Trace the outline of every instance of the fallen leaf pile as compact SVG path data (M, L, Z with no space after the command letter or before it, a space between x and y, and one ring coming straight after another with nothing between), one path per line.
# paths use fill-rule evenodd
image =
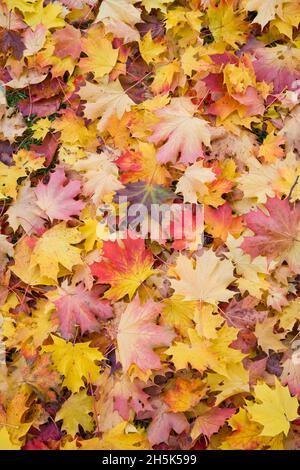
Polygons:
M34 450L106 449L259 450L300 449L300 302L298 297L300 284L300 3L292 0L0 0L0 307L0 448ZM203 205L204 213L203 234L194 226L177 238L178 220L168 236L136 238L131 230L120 226L124 214L139 202L149 209L155 204L185 208ZM124 237L111 237L112 215L117 214L117 229Z

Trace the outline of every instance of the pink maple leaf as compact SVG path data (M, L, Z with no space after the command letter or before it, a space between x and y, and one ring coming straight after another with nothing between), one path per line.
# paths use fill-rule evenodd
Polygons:
M67 24L65 28L57 30L53 33L53 37L55 42L55 55L63 59L64 58L69 56L76 60L79 56L81 52L81 35L80 30L75 28L71 25Z
M265 256L270 260L278 256L289 264L290 268L296 272L300 264L300 246L299 235L300 207L299 205L294 208L291 207L287 199L282 200L276 198L268 198L265 207L269 214L260 209L251 212L245 215L244 219L248 228L254 232L254 236L246 237L241 246L244 251L254 258L260 255Z
M80 326L81 333L96 331L99 331L100 327L99 319L107 319L112 317L112 309L108 301L99 299L99 296L97 290L87 291L82 283L81 283L76 286L67 285L67 281L64 281L61 287L58 288L59 298L54 301L56 308L56 314L58 318L62 335L66 339L70 339L74 335L77 325Z
M114 408L124 420L128 420L130 415L130 409L134 410L138 418L139 413L143 413L152 411L153 409L149 401L149 396L142 390L145 388L145 384L137 379L132 382L127 376L123 375L116 383L113 390L114 398Z
M62 168L58 168L55 172L51 174L48 184L40 182L35 189L35 192L37 199L36 203L47 215L52 222L53 219L66 220L70 219L72 215L78 215L85 204L85 202L73 200L80 192L80 181L68 181Z
M151 445L151 446L162 443L168 443L170 433L173 429L178 435L182 433L189 430L189 424L184 414L182 413L167 412L167 407L163 405L158 408L155 416L154 417L147 430L148 439Z
M125 374L132 364L136 364L141 370L146 371L150 369L159 369L161 366L159 355L153 351L153 348L167 346L170 344L175 335L170 329L156 324L156 319L162 309L162 305L154 302L151 298L145 304L141 305L137 295L133 301L129 304L122 315L118 327L117 338L119 357Z
M153 134L149 137L149 141L157 144L165 142L159 149L157 155L157 159L163 163L170 162L175 162L179 153L180 155L180 161L184 163L193 163L200 157L204 157L203 148L203 144L210 148L211 130L208 122L203 119L193 116L197 111L197 106L193 104L189 98L185 97L173 98L171 104L162 109L156 111L156 115L160 118L160 122L153 126Z
M199 437L202 434L209 440L214 433L218 432L219 428L224 425L225 421L232 416L236 412L235 408L221 409L223 408L213 407L202 415L197 418L194 424L191 434L192 438L195 439Z

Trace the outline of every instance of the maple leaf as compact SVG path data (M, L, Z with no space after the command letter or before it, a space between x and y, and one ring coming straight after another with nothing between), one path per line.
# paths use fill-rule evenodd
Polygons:
M256 322L255 333L258 343L264 351L268 352L270 349L274 351L284 351L286 348L284 344L280 340L285 337L286 333L282 333L274 334L274 327L277 322L277 319L270 318L266 318L262 323Z
M168 346L174 337L174 333L168 328L155 324L155 320L161 311L161 305L157 304L152 300L148 300L144 305L141 305L137 296L127 307L122 315L118 326L117 337L118 351L120 359L124 372L128 371L130 365L135 364L143 371L150 369L160 369L160 361L159 356L151 350L158 347Z
M64 170L62 168L58 168L55 172L51 174L47 185L41 182L37 186L34 191L36 196L36 204L53 222L53 219L64 220L70 219L72 215L78 215L81 210L85 205L83 201L77 201L73 199L80 193L80 181L70 181L66 178Z
M172 412L183 412L187 411L193 407L205 396L206 392L206 388L205 383L198 379L190 381L182 379L178 377L175 382L175 387L168 389L164 396L164 401L169 407Z
M245 409L241 408L238 413L232 416L228 421L228 423L233 430L232 434L225 437L224 442L222 442L220 449L225 450L262 450L271 447L272 442L271 439L260 435L262 426L250 420L250 418Z
M35 233L44 225L45 221L44 219L46 216L42 210L36 203L36 199L34 191L30 186L30 182L26 182L23 186L20 187L16 201L10 206L7 212L9 224L15 232L20 225L28 234Z
M78 160L74 165L74 169L82 174L84 195L91 196L93 203L99 203L107 195L124 187L123 186L118 179L118 170L116 165L114 164L106 153L98 154L89 153L86 158Z
M274 132L272 132L264 139L263 143L260 147L259 152L259 156L260 156L264 157L265 161L273 163L272 162L276 161L277 158L280 158L284 156L284 151L281 145L285 144L285 140L282 136L278 135L274 135Z
M45 275L42 275L40 272L39 266L35 265L31 265L31 258L34 247L30 246L29 238L25 238L15 245L14 253L15 263L10 270L24 282L30 285L37 285L41 284L50 285L55 285L56 281L52 280Z
M81 249L73 246L81 241L82 237L76 228L67 228L65 222L61 222L48 230L37 240L31 255L30 268L38 267L42 276L46 276L51 279L56 280L59 273L59 264L71 272L73 266L77 264L82 264L80 253Z
M134 410L137 415L142 414L153 409L149 401L149 396L143 391L144 383L136 379L132 382L128 376L124 375L115 383L113 389L114 405L114 409L118 411L119 414L123 419L128 420L130 416L130 411Z
M14 56L18 61L22 58L24 49L25 49L25 46L20 35L17 31L5 30L7 31L2 31L1 35L0 36L0 40L4 54L7 54L8 50L11 50Z
M76 286L69 285L65 280L57 290L58 298L54 300L56 311L60 325L60 329L64 338L68 340L73 337L76 331L76 327L80 325L81 333L83 334L88 331L99 331L100 327L99 319L106 319L112 317L112 309L107 301L100 300L95 290L91 291L86 290L83 284L81 283Z
M271 83L273 87L273 92L278 93L282 92L286 88L291 89L293 82L299 78L299 64L300 58L299 49L295 48L290 45L278 44L274 48L260 47L255 51L255 59L253 65L256 74L257 80L264 80L268 83ZM298 119L298 108L296 107L286 118L286 120L289 125L292 136L296 137L296 127ZM291 143L292 139L287 138L288 142ZM294 117L294 124L292 121Z
M106 449L115 450L144 450L149 449L149 444L144 430L138 429L134 426L126 421L122 421L107 432L102 435L101 439L97 438L88 439L80 442L82 450L108 450Z
M62 429L72 436L73 436L78 432L78 428L79 424L85 431L92 431L94 426L93 420L90 414L92 412L93 408L92 404L93 400L91 396L87 396L84 391L80 391L78 394L72 395L65 401L55 417L56 421L63 420Z
M155 61L157 59L159 59L159 57L162 53L166 51L166 47L165 45L160 43L161 42L155 42L152 40L152 36L150 30L139 43L139 47L140 51L142 57L145 61L148 64Z
M241 393L249 393L249 372L245 370L241 362L240 363L227 365L226 370L226 375L222 375L222 373L213 374L209 373L207 378L207 382L211 389L215 391L220 392L216 397L215 406L217 406L221 403L227 398L235 395Z
M94 383L97 379L100 370L100 366L96 365L94 361L101 361L105 358L98 349L89 347L89 343L79 343L73 344L62 339L56 336L52 335L53 344L42 347L42 351L52 353L52 361L55 368L64 378L62 385L70 389L73 393L77 393L84 384L83 377L90 383Z
M218 338L219 332L219 328L224 324L224 320L218 313L216 314L214 306L208 304L206 305L202 305L197 308L194 315L194 321L196 324L196 330L199 335L205 338L209 339L213 339Z
M268 197L274 197L275 193L273 185L274 180L277 178L277 172L275 167L271 165L263 165L255 158L252 157L248 159L247 164L249 171L238 178L238 182L240 183L240 187L243 192L245 197L253 198L257 198L257 201L261 203L265 203Z
M172 295L174 296L168 298L163 300L163 308L160 321L163 325L168 325L178 331L181 335L186 336L189 328L193 328L193 321L197 307L197 301L187 301L181 296Z
M127 184L124 188L118 191L115 197L115 200L118 201L120 197L126 197L131 204L141 204L150 209L153 204L161 204L167 201L172 201L175 197L174 193L170 190L161 185L157 185L146 183L142 181Z
M207 437L208 440L210 440L211 436L215 433L225 424L226 420L230 418L236 411L234 408L226 408L222 409L217 407L207 408L204 413L197 417L193 425L191 432L191 436L194 441L196 439L202 434Z
M156 111L155 114L160 118L160 122L153 127L154 132L148 140L157 144L163 141L167 141L158 151L157 156L158 160L165 163L169 161L174 162L180 152L180 161L184 163L193 163L198 158L203 156L202 143L210 148L210 127L207 121L193 116L198 107L194 106L189 98L183 97L181 98L173 98L170 104L163 109Z
M283 432L286 436L290 428L290 422L298 418L298 401L296 397L292 397L289 392L288 387L285 387L275 378L275 388L271 388L266 384L259 384L254 389L254 394L256 399L256 403L248 406L247 408L250 415L253 420L261 424L263 428L261 435L266 436L275 436Z
M79 56L81 51L81 43L80 45L81 36L80 31L68 24L62 29L58 30L53 33L53 37L55 41L55 55L63 59L64 58L69 56L76 60Z
M174 430L178 434L180 434L189 428L189 424L184 414L180 413L167 412L166 407L161 407L158 411L156 415L151 422L147 430L148 439L151 445L159 444L163 442L168 442L169 436L171 431Z
M205 339L200 337L195 330L189 328L188 332L190 344L179 342L177 342L166 351L166 354L172 356L172 361L178 370L187 368L189 364L200 372L204 372L208 368L218 371L221 374L226 374L226 365L219 361L217 355L210 350L211 343Z
M11 443L18 446L20 445L23 440L24 443L24 437L32 425L32 417L28 419L25 419L25 415L29 409L27 402L29 397L30 392L25 385L21 385L15 393L12 393L11 399L9 399L6 408L6 415L4 419Z
M119 52L118 49L114 49L110 40L103 35L102 31L95 27L94 29L90 30L87 37L82 39L82 50L86 53L87 57L81 58L79 64L80 69L84 73L93 72L95 79L100 79L110 72L116 64Z
M103 257L102 261L92 264L91 269L92 274L97 277L99 283L104 284L110 284L111 286L109 290L105 292L104 297L110 299L118 300L127 294L131 300L137 288L153 273L152 267L153 261L151 253L145 249L144 240L140 239L133 239L130 237L113 242L109 241L104 242L103 247Z
M296 106L292 111L287 117L284 122L284 125L280 132L280 135L285 137L289 149L295 149L299 150L300 146L300 142L299 135L297 131L299 125L300 119L300 106Z
M183 255L179 255L174 271L180 280L171 280L171 284L176 294L184 296L186 300L199 300L216 305L220 301L226 301L235 294L226 287L234 281L233 270L233 265L226 260L222 260L216 256L212 250L205 250L201 257L197 257L195 263L190 259Z
M176 188L176 193L183 193L184 202L197 203L198 198L196 194L201 193L201 195L208 194L209 191L207 186L204 184L214 181L216 177L211 168L204 168L201 162L197 162L185 169L184 175L179 178Z
M296 395L299 400L300 394L300 371L299 352L296 348L291 355L291 357L288 357L283 364L283 368L282 373L280 377L280 380L283 385L288 385L289 390L292 395Z
M23 37L24 39L24 44L26 48L23 54L25 57L32 56L38 52L43 46L45 42L46 38L46 33L47 31L45 27L41 24L40 24L33 30L32 31L29 27L25 32Z
M16 113L14 109L8 107L5 112L0 114L1 118L0 123L0 135L2 140L8 140L12 144L17 137L21 136L26 128L23 118L21 113ZM1 161L1 169L3 164Z
M72 146L76 145L85 147L91 144L91 140L95 138L95 129L85 125L85 122L83 118L77 116L71 109L67 109L61 117L53 122L53 127L55 130L60 132L60 140L63 144ZM93 146L90 147L93 149Z
M285 0L267 0L262 3L258 0L249 0L246 4L246 9L249 11L255 11L258 13L252 22L260 24L263 29L268 22L275 18L275 15L280 15L282 11L282 6Z
M219 207L220 208L214 209L209 207L205 208L205 222L207 225L207 231L215 237L220 238L225 242L229 233L236 236L240 235L243 229L241 217L233 217L231 207L226 203Z
M299 267L300 261L299 257L300 253L299 246L299 226L300 216L299 205L292 209L287 198L284 201L277 198L269 198L265 205L268 215L260 209L247 213L244 218L247 226L254 232L254 236L250 237L245 237L241 247L245 252L250 254L252 259L260 255L266 256L270 260L276 257L286 261L292 270L296 271Z
M17 179L27 176L26 170L15 165L10 167L0 162L0 174L1 178L0 193L0 200L9 197L16 198L18 190L18 184Z
M44 354L36 359L32 368L30 366L30 362L20 369L21 375L25 384L26 383L31 387L33 391L37 391L45 397L50 400L55 400L56 396L55 390L56 391L60 382L60 377L58 373L50 368L51 364L51 360L49 355ZM39 328L38 334L41 332L41 328ZM43 336L40 337L44 340Z
M156 150L154 145L152 144L140 141L138 145L139 152L131 152L127 151L122 154L115 162L121 170L120 181L125 184L130 182L145 181L150 184L154 184L163 185L170 176L168 172L164 166L158 164L156 157Z
M141 22L141 12L134 6L135 0L104 0L101 4L97 17L95 21L96 22L102 21L105 26L106 30L112 32L118 37L124 38L125 42L137 41L139 38L139 33L134 27L135 24Z
M173 2L173 0L142 0L142 3L148 13L150 13L152 9L158 9L162 11L164 13L166 13L167 9L167 7L166 5Z
M233 6L231 1L229 2L222 0L218 5L214 5L214 2L209 6L207 15L208 19L209 28L216 42L217 41L224 41L229 44L232 48L237 49L239 43L244 43L246 39L247 23L244 22L245 14L241 11L234 11Z
M135 104L122 87L120 82L117 80L107 84L105 83L96 85L87 81L85 85L79 89L79 94L81 99L87 102L84 107L84 111L86 118L94 120L101 117L97 127L100 132L105 129L110 118L115 114L120 121L125 112L130 111L131 106Z
M259 312L254 308L257 304L258 300L254 297L248 296L240 301L235 300L237 299L232 299L224 313L224 317L226 318L228 325L237 328L248 328L253 329L258 321L262 322L266 316L266 312Z
M0 449L1 451L6 450L20 450L21 446L19 445L13 444L10 439L9 434L6 428L7 427L2 427L1 431L0 432Z

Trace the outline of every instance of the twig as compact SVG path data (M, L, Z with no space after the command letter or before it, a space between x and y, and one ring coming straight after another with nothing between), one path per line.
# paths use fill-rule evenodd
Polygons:
M292 194L294 189L295 188L297 184L299 179L299 175L298 175L295 180L291 188L287 197L290 200Z

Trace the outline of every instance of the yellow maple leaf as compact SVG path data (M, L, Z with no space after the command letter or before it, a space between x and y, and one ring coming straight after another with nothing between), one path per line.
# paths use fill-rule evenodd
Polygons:
M37 139L44 139L49 131L51 127L51 123L52 124L48 117L44 118L42 118L37 121L33 124L31 128L34 132L33 133L33 137Z
M6 416L5 421L7 425L7 431L9 435L11 443L15 445L20 445L21 442L25 440L24 437L32 425L32 416L30 416L28 420L23 419L25 414L29 410L29 405L27 404L31 391L27 385L23 384L20 387L9 402L6 408Z
M211 347L210 349L214 355L215 354L219 361L230 366L234 364L238 364L242 361L245 356L240 350L233 348L229 346L237 339L238 330L234 328L228 326L226 322L224 325L218 330L215 338L211 340Z
M152 62L155 62L163 52L166 52L166 45L160 42L154 42L152 38L151 31L149 31L143 38L139 43L139 49L142 57L145 61L148 64Z
M96 136L96 126L93 124L87 126L83 118L79 117L73 112L71 110L67 110L61 118L55 120L53 124L53 128L61 133L60 140L64 145L69 146L75 146L83 147L87 150L91 151L97 147L98 143Z
M149 449L149 444L144 430L139 430L134 426L125 421L123 421L102 435L101 439L95 438L83 441L79 441L81 446L80 450L144 450Z
M202 305L197 309L195 311L194 320L196 324L196 330L200 336L202 336L208 339L214 339L218 337L218 331L217 331L224 322L224 318L218 313L216 313L215 307L211 305Z
M30 172L35 171L39 169L44 168L44 163L45 159L42 157L37 157L37 155L33 152L28 151L24 149L20 149L14 156L13 159L16 165L16 167L20 168L24 168L27 172Z
M20 445L17 445L12 443L8 432L6 427L3 427L0 432L0 450L18 450L20 449Z
M79 243L82 239L82 236L76 228L67 228L65 222L61 222L48 230L37 240L31 256L30 268L39 267L41 276L45 276L51 279L56 280L59 273L59 264L71 272L73 265L82 264L81 255L80 257L81 249L72 245Z
M262 28L271 20L275 18L275 15L281 12L282 8L283 0L264 0L263 2L259 0L248 0L246 4L246 9L249 11L256 11L257 13L256 17L254 18L253 23L257 23L261 25Z
M4 163L0 162L0 176L1 180L0 187L0 199L4 199L8 197L16 198L18 190L18 179L27 176L27 172L26 172L25 168L21 168L16 165L12 166L5 165Z
M176 412L183 412L187 411L193 407L205 396L206 392L206 385L201 379L187 380L178 377L175 382L174 387L168 389L165 394L163 398L165 402L169 407L171 411Z
M9 269L24 282L27 284L32 286L37 285L55 285L56 280L48 278L47 273L44 275L42 275L38 266L31 264L32 248L30 247L26 238L25 238L17 243L14 249L14 254L15 264Z
M291 396L288 387L284 387L276 377L275 379L275 388L272 388L266 384L259 384L255 387L254 392L256 403L247 405L247 410L253 420L261 424L263 428L260 435L267 436L275 436L283 432L286 436L288 434L290 427L290 422L298 418L298 402L297 398Z
M93 401L92 397L87 395L85 391L80 391L79 393L72 395L65 401L60 409L56 415L55 419L56 421L63 420L62 429L72 436L74 436L78 431L78 427L80 424L85 431L92 431L94 426L93 420L90 414L93 410Z
M296 300L290 302L288 306L284 307L282 311L279 315L280 321L280 326L286 330L292 331L293 328L297 320L300 320L300 300L296 298Z
M82 44L83 50L88 56L80 59L79 66L83 73L93 72L95 80L101 78L105 75L109 74L116 64L118 58L119 50L113 48L111 41L105 36L100 28L96 27L90 29L87 38L82 38Z
M232 4L229 2L223 0L217 5L211 4L208 9L207 15L209 28L216 42L217 41L223 41L236 49L238 48L238 44L243 44L246 39L247 23L244 22L245 14L241 11L234 11Z
M284 156L284 150L280 146L284 144L285 143L285 139L281 136L275 135L273 130L271 133L267 135L259 149L259 156L263 157L265 161L269 163L273 163L278 158L280 158Z
M173 295L173 296L163 300L163 309L161 315L161 324L169 326L176 329L182 336L187 336L188 332L188 329L193 327L193 319L196 314L197 310L197 301L187 301L182 297L177 295Z
M183 7L179 6L169 10L166 15L166 30L174 29L175 35L179 33L184 36L183 32L185 32L186 28L194 30L198 32L200 30L202 22L201 18L203 14L198 10L188 10Z
M80 88L79 94L82 99L86 101L84 109L84 113L87 118L94 120L100 117L101 118L96 128L101 132L105 129L110 118L115 114L119 120L123 117L124 113L130 111L131 107L135 104L128 96L118 80L114 82L106 83L105 82L98 85L88 82L86 82L85 86Z
M34 12L36 6L37 0L4 0L10 11L11 10L18 9L23 12Z
M151 9L158 9L162 11L164 13L166 13L167 9L167 4L172 3L173 3L174 0L142 0L142 3L148 13L150 13Z
M80 388L85 386L83 379L83 377L90 383L94 383L98 378L100 371L100 366L95 364L95 361L100 361L104 359L103 354L98 349L89 347L89 343L78 343L74 344L66 341L52 334L53 344L44 346L42 347L42 351L52 353L52 360L55 368L64 376L63 385L70 389L74 393L78 392Z
M167 93L171 88L173 81L180 70L180 66L177 60L175 60L169 63L157 66L155 76L153 81L150 87L154 94L157 95L161 93Z
M278 318L274 318L267 318L261 323L256 323L255 332L257 339L258 344L265 352L269 352L269 350L278 351L284 351L287 347L280 341L286 336L286 332L274 334L274 327L278 320Z
M227 260L222 260L216 256L212 250L205 250L201 257L197 257L195 263L190 259L185 256L180 254L178 258L174 270L179 280L171 279L171 284L176 294L184 296L186 300L200 300L215 305L221 301L226 301L235 294L226 287L234 281L233 270L233 264Z
M279 435L277 440L260 435L262 426L250 420L248 415L245 409L240 408L238 413L232 416L228 421L228 423L232 429L233 433L225 437L220 447L223 450L261 450L266 449L283 450L282 441L282 435Z
M223 364L218 358L216 354L211 351L211 343L207 340L199 336L195 330L189 328L188 332L190 343L177 342L166 351L166 354L172 356L172 360L177 370L179 370L187 368L189 363L196 370L203 372L208 368L212 369L221 374L226 375L226 364Z
M84 242L84 247L86 252L87 252L91 251L94 247L96 240L98 239L96 230L99 223L96 219L93 219L89 218L84 221L84 225L83 226L79 228L79 232L83 235L85 241Z
M231 364L227 366L226 371L226 375L209 373L207 376L207 382L210 387L211 391L220 391L216 397L215 406L219 405L223 400L236 394L242 393L249 392L249 372L245 370L242 364L238 363L239 364Z
M34 8L29 10L27 7L24 13L24 18L26 23L32 28L34 28L40 24L44 25L47 29L64 27L65 23L64 18L63 19L64 13L62 5L56 2L54 3L50 3L44 7L43 4L43 0L35 0L34 4Z

